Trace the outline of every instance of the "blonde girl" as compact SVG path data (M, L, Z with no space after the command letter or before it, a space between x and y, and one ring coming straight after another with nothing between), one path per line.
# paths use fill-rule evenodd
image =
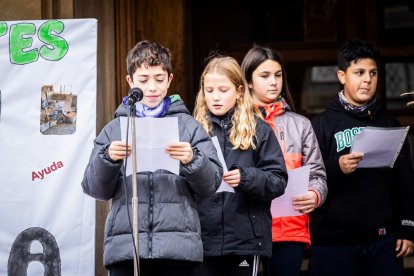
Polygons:
M197 198L200 215L204 253L204 260L202 265L194 275L206 276L215 275L257 275L259 261L261 256L271 257L271 221L270 206L272 199L284 193L287 180L287 175L281 150L272 129L262 120L259 111L253 104L243 72L235 59L227 56L219 56L211 59L206 66L200 78L200 88L197 99L194 116L211 136L217 136L228 170L223 176L223 180L234 188L234 192L218 192L206 199Z

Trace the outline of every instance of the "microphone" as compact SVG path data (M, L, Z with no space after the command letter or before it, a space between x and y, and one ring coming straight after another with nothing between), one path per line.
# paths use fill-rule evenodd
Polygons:
M143 96L143 92L140 88L136 87L132 88L131 88L128 95L128 105L133 105L141 100L142 100Z

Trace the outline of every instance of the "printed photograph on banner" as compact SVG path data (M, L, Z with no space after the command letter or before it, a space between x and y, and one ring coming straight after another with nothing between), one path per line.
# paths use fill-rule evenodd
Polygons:
M75 85L60 85L58 90L52 85L44 85L41 89L40 125L40 132L44 135L70 135L76 133L77 104L77 97Z

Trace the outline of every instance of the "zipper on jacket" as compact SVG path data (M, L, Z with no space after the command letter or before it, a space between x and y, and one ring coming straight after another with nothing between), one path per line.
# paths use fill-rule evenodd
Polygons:
M149 211L148 209L149 217L149 231L148 250L148 258L151 259L152 257L152 249L153 229L153 224L154 200L153 181L153 176L151 173L149 176L149 186L150 194Z
M282 151L283 155L285 155L285 147L284 132L284 128L282 127L280 127L280 136L281 146L280 144Z
M372 117L372 114L370 110L368 109L367 111L368 115L372 121L373 118Z
M228 147L232 148L232 146L230 142L227 138L227 132L228 124L226 124L225 120L220 120L220 125L223 131L223 145L222 152L223 150L223 155L226 156L226 152Z
M227 125L224 120L220 120L220 125L222 129L226 130L227 129Z

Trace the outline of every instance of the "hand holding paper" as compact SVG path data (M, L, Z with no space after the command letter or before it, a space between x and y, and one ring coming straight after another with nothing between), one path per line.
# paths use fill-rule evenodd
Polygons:
M311 212L317 207L318 199L316 192L312 191L308 191L303 195L293 197L293 205L296 211L297 211L303 214L306 214Z
M339 159L339 165L341 169L344 174L349 174L356 170L358 166L360 161L363 159L364 155L364 153L358 152L351 152L353 153L342 155Z
M121 141L113 141L108 148L108 154L111 159L111 160L116 161L121 160L126 158L126 156L130 156L132 150L132 146L130 145L127 146L125 142ZM128 147L128 152L126 151L127 149Z
M239 185L241 177L239 169L238 169L227 172L224 172L223 177L223 181L225 182L232 187L235 188Z
M193 151L191 145L187 142L176 142L178 143L173 143L167 146L166 149L167 154L169 154L171 158L181 161L182 164L188 164L193 158Z

